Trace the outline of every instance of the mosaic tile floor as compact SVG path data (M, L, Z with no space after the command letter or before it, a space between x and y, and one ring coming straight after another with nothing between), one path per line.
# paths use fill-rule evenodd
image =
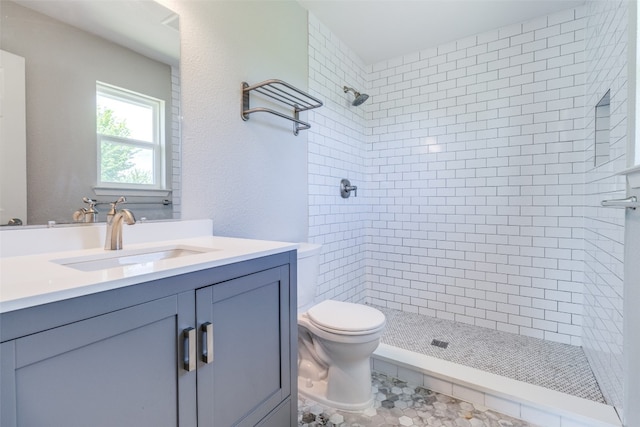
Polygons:
M380 341L386 344L464 365L507 377L605 404L604 399L582 348L489 329L376 306L387 316L387 327ZM449 343L446 349L430 345L434 339Z
M372 376L372 385L375 396L374 407L366 410L362 413L350 413L322 406L299 395L298 408L298 427L316 427L320 426L335 427L424 427L428 426L443 427L530 427L530 424L460 400L450 397L374 372Z

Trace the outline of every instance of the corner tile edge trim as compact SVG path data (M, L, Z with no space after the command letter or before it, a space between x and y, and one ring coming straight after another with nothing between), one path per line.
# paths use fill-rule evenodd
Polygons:
M512 407L517 404L516 414L512 409L509 414L534 423L536 422L525 415L532 410L536 412L541 411L558 418L558 427L573 426L577 423L593 427L623 427L615 409L611 406L570 395L454 363L381 343L372 356L374 370L378 360L397 367L411 370L451 384L452 396L464 399L478 396L480 401L471 401L470 403L480 404L503 413L503 407L492 407L490 403L497 399L486 399L485 396L491 396L510 403ZM463 396L455 392L456 388L471 391ZM395 376L403 380L413 380L413 378L401 378L396 368ZM393 375L395 372L384 372Z

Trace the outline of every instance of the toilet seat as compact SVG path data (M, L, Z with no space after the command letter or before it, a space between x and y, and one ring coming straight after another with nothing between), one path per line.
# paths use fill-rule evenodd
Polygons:
M310 322L318 328L327 332L340 335L366 335L378 332L384 328L386 322L384 314L377 309L360 304L330 300L326 300L308 309L306 314Z

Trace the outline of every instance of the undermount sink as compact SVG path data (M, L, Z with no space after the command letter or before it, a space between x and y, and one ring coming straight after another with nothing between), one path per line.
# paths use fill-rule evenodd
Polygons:
M117 251L111 251L104 254L92 255L81 257L53 260L52 261L58 264L83 271L95 271L118 267L138 265L143 265L169 259L205 253L220 250L185 246L170 246L172 247L150 248L137 250Z

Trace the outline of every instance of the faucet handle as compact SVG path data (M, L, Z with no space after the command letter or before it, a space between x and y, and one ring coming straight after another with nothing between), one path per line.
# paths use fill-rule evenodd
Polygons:
M126 203L126 199L124 196L120 196L115 202L111 202L110 204L110 208L107 214L107 222L110 222L111 219L116 213L117 204Z
M124 196L120 196L115 202L111 202L110 205L110 214L115 214L116 209L118 204L126 203L126 199Z
M83 202L88 204L90 206L89 207L85 209L89 212L96 212L97 214L97 211L95 211L95 205L97 204L97 200L86 197L83 197Z

